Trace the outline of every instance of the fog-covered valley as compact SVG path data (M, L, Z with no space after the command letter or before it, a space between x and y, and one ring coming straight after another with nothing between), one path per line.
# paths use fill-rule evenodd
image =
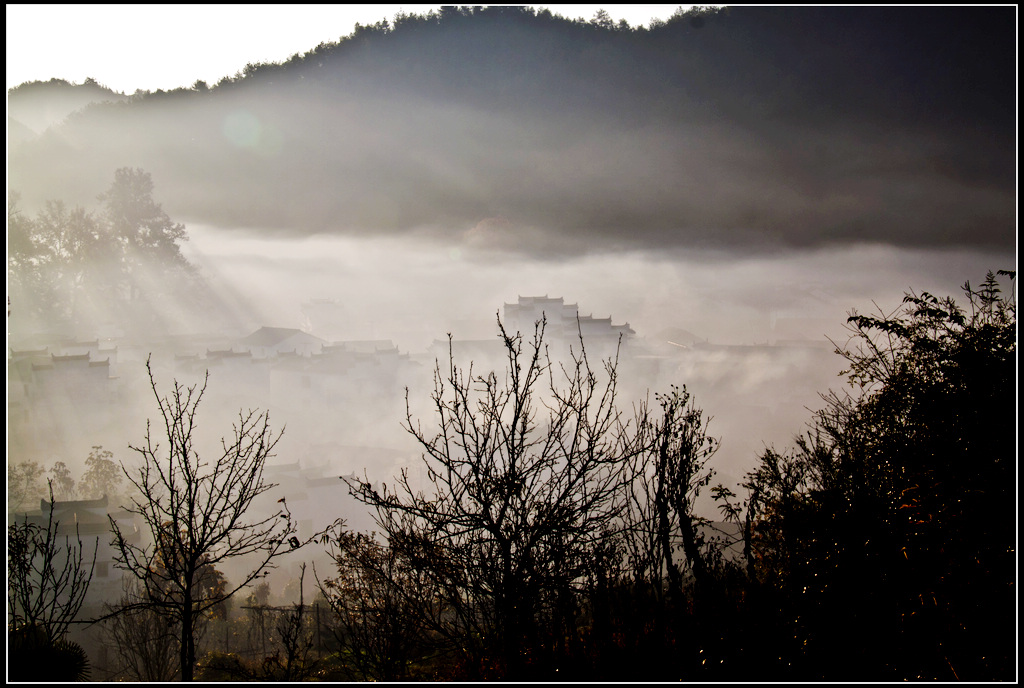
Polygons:
M100 404L49 398L32 376L11 379L13 408L9 456L63 461L79 472L91 446L102 445L127 462L155 408L145 375L145 359L151 355L164 389L175 379L192 384L209 368L210 382L203 432L211 449L240 408L266 408L286 431L276 461L322 467L325 474L369 473L375 480L388 479L398 467L418 463L418 450L404 429L406 387L418 419L433 422L428 405L434 362L448 362L447 334L453 338L458 366L504 370L505 360L488 356L498 343L496 317L506 318L505 307L523 297L545 296L578 304L580 313L631 327L620 354L620 404L623 408L685 384L712 419L711 430L723 443L715 463L724 483L739 483L764 446L786 446L820 405L819 393L847 387L833 344L846 343L848 313L896 310L908 290L952 295L967 277L982 274L1000 257L983 251L957 253L953 274L947 251L898 250L876 246L738 258L719 252L619 252L546 260L475 247L471 237L452 244L428 238L276 238L191 224L183 253L199 270L212 312L169 298L156 306L165 310L164 333L126 332L115 325L11 334L10 351L40 364L51 357L89 353L91 362L111 361ZM314 361L339 346L371 361L363 367L350 363L329 371L325 380L275 384L274 369ZM310 335L305 345L259 346L249 339L262 328L277 328ZM249 355L229 370L216 361L219 352ZM9 323L18 324L20 303L14 301ZM318 375L311 365L296 380ZM285 362L285 353L302 360Z
M212 516L184 525L160 510L181 485L142 495L140 485L176 456L205 470L232 453L235 428L268 413L271 446L252 473L268 485L244 514L294 528L261 544L279 548L278 569L262 567L251 550L206 567L242 590L198 611L199 655L181 658L183 674L214 656L236 672L205 677L281 679L271 671L265 621L301 599L340 600L355 590L299 584L303 561L331 576L365 556L348 582L372 594L437 574L423 593L431 610L439 578L461 576L444 611L412 635L461 643L472 634L491 652L514 615L466 633L444 629L457 613L489 615L493 591L505 590L494 549L524 572L510 609L526 609L522 629L556 616L600 637L586 605L598 605L613 572L630 591L615 637L647 641L641 650L577 660L603 678L602 666L715 645L736 674L714 674L695 653L690 678L747 675L765 636L828 638L835 620L856 616L860 581L930 580L932 549L917 528L941 508L896 502L933 480L934 437L950 439L976 408L1004 418L1006 351L1015 352L1016 197L1015 54L1011 8L738 8L681 10L644 28L614 23L606 13L575 21L534 8L486 6L397 15L275 63L250 62L235 74L171 91L116 92L97 82L33 81L8 89L7 350L8 523L43 524L48 510L99 548L85 619L123 602L113 622L78 633L102 679L143 678L112 651L110 631L129 610L124 543L149 550L138 580L174 567L156 540L192 537ZM990 368L969 368L955 393L983 391L949 417L927 405L905 453L899 413L871 409L856 441L890 430L898 443L847 461L839 442L816 455L798 442L824 405L855 430L864 390L848 381L850 315L873 315L880 359L916 351L887 317L939 318L924 328L926 345L947 317L958 346L968 317L932 297L954 296L984 327ZM522 406L497 402L486 376L515 388L539 327L551 364L538 379L530 433L501 425ZM846 649L804 642L762 657L786 680L802 678L782 656L833 667ZM338 663L327 678L394 678L386 671L351 673L363 652L342 632L330 651L317 634L317 657ZM656 629L632 608L652 581L653 618L707 614L684 632L712 639L704 646ZM808 457L833 459L838 488L802 464L755 496L753 471ZM693 604L702 555L740 599ZM850 628L902 629L894 648L912 647L921 635L908 616L882 623L866 616ZM426 649L395 674L463 678L478 669L437 670ZM589 425L612 369L620 424ZM796 594L766 611L742 605L786 576ZM769 503L793 498L811 515L794 537ZM458 517L392 501L405 475L412 500L451 499ZM178 677L169 628L182 621L181 590L160 635L173 660L150 680ZM685 388L699 414L669 422L674 389ZM724 607L754 620L735 637L717 629ZM390 509L429 534L420 543L382 515ZM468 475L460 488L432 473L445 459ZM868 677L923 677L901 659ZM477 376L466 398L438 399L471 370ZM1004 569L1001 550L964 560L994 562L978 580ZM728 522L729 543L692 542ZM503 661L516 668L518 635L508 632ZM829 545L833 531L848 540L841 567ZM674 478L678 532L664 500ZM922 479L898 462L925 455ZM863 606L889 611L888 587ZM589 497L608 475L615 484L602 501ZM545 651L573 634L553 625ZM536 467L529 482L516 473L521 456ZM936 307L904 312L906 294ZM189 432L167 421L170 398ZM735 503L711 498L718 484L734 492ZM1002 485L1001 462L979 482ZM755 539L762 552L734 565ZM811 543L782 564L778 552ZM972 677L997 675L982 661ZM1002 451L1002 433L982 440ZM868 544L886 542L884 562ZM863 527L862 502L876 520ZM119 523L130 536L111 542ZM518 341L525 358L508 360Z

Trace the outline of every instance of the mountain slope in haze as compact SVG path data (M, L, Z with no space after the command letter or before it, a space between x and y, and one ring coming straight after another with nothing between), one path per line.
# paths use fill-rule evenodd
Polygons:
M72 84L62 79L54 78L47 82L37 81L24 83L8 91L8 117L35 134L41 133L53 125L61 123L68 115L94 103L115 102L126 101L128 97L87 79L84 84Z
M17 149L20 145L37 137L37 133L19 121L9 116L7 120L7 141L9 150Z
M1014 34L1011 8L742 8L687 14L634 31L604 21L571 21L526 7L449 8L426 16L402 15L278 64L254 65L210 88L162 92L86 109L10 155L10 183L30 209L49 197L87 204L116 167L141 167L152 173L167 212L183 220L305 236L316 233L395 234L413 231L478 248L504 248L546 256L595 250L707 247L752 251L840 243L881 242L907 246L979 246L1004 249L1014 246Z

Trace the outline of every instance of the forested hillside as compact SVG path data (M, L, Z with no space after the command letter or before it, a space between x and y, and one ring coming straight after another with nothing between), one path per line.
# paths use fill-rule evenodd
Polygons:
M45 82L30 82L19 85L8 92L8 121L18 127L23 127L33 134L39 134L51 126L58 125L69 115L93 103L120 102L129 99L125 95L117 93L99 84L95 80L89 79L83 84L72 84L62 79L53 78ZM8 131L9 145L16 144L10 137L12 132Z
M420 229L451 237L480 225L477 242L545 254L595 247L742 244L749 249L879 240L910 245L980 242L996 248L1010 245L1013 210L1013 137L1013 41L990 40L1008 28L1009 8L970 13L964 8L741 8L685 14L635 30L602 17L576 22L528 7L451 8L427 15L399 15L277 64L253 64L217 84L134 96L124 102L90 106L43 136L11 150L10 184L30 211L61 189L61 198L74 205L94 200L111 170L126 166L145 168L160 180L168 212L187 221L295 232L392 233ZM32 89L9 92L12 113ZM923 192L922 179L944 193Z

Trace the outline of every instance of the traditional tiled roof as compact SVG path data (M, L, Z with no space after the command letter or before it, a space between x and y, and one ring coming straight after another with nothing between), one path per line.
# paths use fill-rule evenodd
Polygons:
M339 352L358 352L367 353L388 352L397 351L397 348L393 341L389 340L358 340L336 341L322 347L322 353L327 354Z
M90 341L72 342L64 345L64 348L98 348L99 344L99 339Z
M85 354L66 355L60 356L55 354L51 356L53 363L67 363L89 361L90 355L87 351Z
M237 342L241 345L263 347L273 347L290 338L296 335L304 335L311 338L318 339L314 336L295 328L262 327L257 331L242 339Z
M573 335L578 327L586 330L587 337L619 335L623 334L629 336L636 335L628 323L624 325L613 325L610 316L606 318L596 318L591 315L579 315L578 304L566 304L562 297L550 298L546 295L529 297L519 296L516 304L505 304L505 314L513 327L523 325L522 319L526 317L537 318L542 311L546 314L548 326L555 336Z
M252 353L247 351L243 352L235 352L231 349L220 351L222 350L211 350L207 349L206 354L207 359L216 358L243 358L247 357L251 359Z
M12 358L15 359L31 357L49 357L48 347L44 347L40 349L21 350L17 350L12 347L10 350Z
M104 509L108 506L108 497L105 493L101 498L89 500L75 500L57 501L53 502L54 510L93 509L97 508ZM45 499L40 499L40 509L46 513L50 507L50 502Z

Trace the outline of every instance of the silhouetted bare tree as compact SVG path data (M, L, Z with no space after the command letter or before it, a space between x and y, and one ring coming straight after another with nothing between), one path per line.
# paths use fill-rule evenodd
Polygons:
M700 529L708 520L696 515L696 502L703 488L709 485L715 474L708 464L718 447L718 440L707 435L708 420L694 403L685 386L680 389L673 386L668 394L656 396L663 411L660 418L645 418L649 439L645 450L632 462L630 486L627 494L629 507L625 512L624 548L629 574L636 580L654 583L661 591L661 582L667 580L673 593L678 595L683 586L683 572L688 569L698 581L707 579L709 553L704 550L705 540ZM684 557L674 556L681 551Z
M138 516L153 542L138 544L111 518L117 565L140 581L145 595L126 609L148 608L180 626L180 679L192 681L196 657L195 634L203 613L229 598L274 565L274 559L323 535L319 532L300 542L297 536L298 529L283 498L278 512L248 521L246 514L255 499L277 485L263 481L263 470L282 434L271 431L267 412L241 411L230 441L222 439L220 455L212 461L202 460L193 444L197 410L208 381L185 388L175 380L171 395L160 397L148 359L147 368L168 443L165 451L154 441L148 421L144 445L130 447L144 459L140 469L125 472L137 492L126 510ZM203 585L203 574L222 562L244 556L254 556L252 569L232 586Z
M614 537L626 504L622 494L631 459L644 450L646 435L616 409L616 359L605 361L603 376L593 372L581 342L568 363L553 364L543 343L544 321L539 322L526 347L521 334L509 334L498 320L507 365L503 380L494 371L483 376L458 369L450 352L447 371L437 365L432 398L437 417L436 430L428 432L407 412L406 427L424 449L423 464L431 489L426 493L413 488L404 470L395 488L378 491L368 482L350 481L355 497L376 509L376 520L390 547L432 579L425 588L435 599L421 601L419 623L464 648L475 663L486 657L500 666L503 677L517 678L551 646L549 637L577 612L577 593L593 565L593 553Z

